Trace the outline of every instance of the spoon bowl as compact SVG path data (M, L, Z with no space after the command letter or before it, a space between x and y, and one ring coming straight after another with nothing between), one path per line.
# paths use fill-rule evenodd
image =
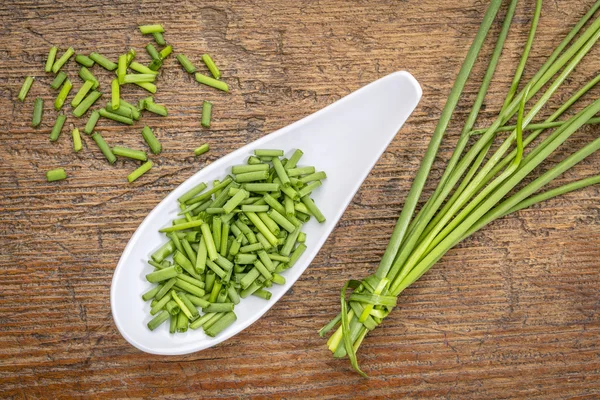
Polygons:
M384 77L358 90L317 112L277 131L263 137L221 158L195 174L170 193L148 214L131 238L120 259L113 276L110 295L112 314L118 330L127 341L144 352L162 355L177 355L191 353L211 347L242 331L268 311L296 281L309 265L335 226L358 189L383 152L418 104L422 93L419 84L408 72L400 71ZM294 266L282 273L286 280L285 285L272 285L272 297L268 301L252 296L242 300L235 308L238 320L214 338L209 337L200 329L171 335L168 331L168 322L151 332L146 325L150 318L150 304L142 300L141 295L152 287L144 277L155 269L146 263L151 253L167 240L158 230L169 225L179 211L177 198L201 182L211 182L229 174L231 165L244 164L253 150L262 149L283 149L288 157L297 148L305 152L298 165L314 165L317 170L326 171L328 179L310 195L328 220L320 224L313 218L303 226L307 249Z

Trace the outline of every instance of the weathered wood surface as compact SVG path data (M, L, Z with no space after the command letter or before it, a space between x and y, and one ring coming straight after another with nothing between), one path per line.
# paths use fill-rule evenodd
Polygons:
M315 331L338 311L339 289L347 278L365 276L376 268L451 85L485 10L486 2L467 0L244 2L214 0L210 2L159 1L8 1L0 6L0 212L0 398L132 397L207 398L349 398L354 397L541 398L594 397L600 395L600 212L598 187L589 188L497 221L456 248L404 295L394 313L364 341L359 357L370 380L352 373L346 361L334 360ZM136 350L118 334L110 315L109 290L113 270L127 241L145 215L171 190L207 163L240 146L315 111L379 77L403 68L414 74L424 88L423 101L371 173L323 249L296 285L264 318L239 335L217 347L191 355L159 358ZM136 165L125 160L109 166L88 136L84 138L84 150L74 155L67 128L57 143L49 143L48 136L56 113L51 109L55 94L47 85L52 78L42 72L48 48L53 44L89 52L95 49L114 59L131 46L146 58L142 47L150 40L136 32L138 23L163 22L168 42L198 63L202 52L212 53L232 91L228 96L196 84L169 58L158 82L157 101L169 106L167 119L144 114L143 122L155 128L166 150L154 159L157 167L133 185L124 178ZM580 0L546 1L526 76L530 76L592 2ZM485 123L500 105L527 34L534 1L522 1L480 124ZM141 147L140 124L129 128L102 121L100 130L110 143ZM596 47L568 81L560 99L598 73L600 49ZM45 119L40 129L29 128L34 96L46 99ZM600 158L597 154L578 166L564 180L598 173ZM201 100L214 101L214 122L210 131L199 127ZM457 136L456 123L449 134L432 175L438 178ZM566 146L562 156L598 135L598 127L582 129ZM46 184L43 172L61 165L71 175L66 182ZM38 78L24 105L15 100L25 74ZM470 82L458 116L464 119L478 83ZM200 161L189 155L191 149L204 141L214 149ZM125 99L142 97L142 90L128 89ZM106 89L110 76L94 68ZM66 67L78 88L75 64ZM473 72L480 79L484 70L480 63ZM67 126L84 124L69 116Z

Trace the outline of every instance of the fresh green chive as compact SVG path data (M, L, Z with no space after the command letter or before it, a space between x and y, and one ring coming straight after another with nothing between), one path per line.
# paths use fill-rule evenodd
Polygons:
M178 54L176 57L179 62L182 66L188 73L192 74L196 72L196 68L189 60L184 54Z
M93 53L90 53L89 57L99 65L109 71L113 71L117 68L117 64L100 54L96 52L91 52Z
M86 67L91 68L95 63L94 61L87 56L82 54L79 54L75 57L75 61L79 64Z
M308 167L303 167L288 169L287 172L289 177L295 177L303 175L307 175L315 173L315 168L312 166L306 166Z
M59 137L61 133L63 127L66 120L66 115L62 114L58 114L57 118L50 135L50 141L56 141Z
M114 78L111 84L111 109L114 110L118 109L120 106L120 89L119 80Z
M100 117L100 115L98 111L93 111L85 126L84 131L86 134L91 135L93 132L97 122Z
M207 101L203 101L202 112L201 125L204 127L209 128L210 126L212 110L212 103Z
M298 162L303 155L303 153L300 149L296 149L295 151L290 158L285 164L286 171L293 168L296 168L296 166Z
M57 90L63 83L67 78L67 74L65 72L61 71L60 71L53 80L50 85L51 88Z
M305 176L299 179L300 183L306 184L313 181L322 180L327 178L326 173L322 171L318 171L320 172L313 173Z
M57 111L61 109L64 104L65 101L72 88L72 84L70 80L68 78L63 85L63 86L56 99L55 102L54 106Z
M212 59L208 54L203 54L202 57L203 62L204 62L211 73L215 79L220 79L221 75L220 71L219 70Z
M54 46L52 46L49 51L49 52L45 66L45 72L52 72L52 68L54 64L56 56L58 49L58 47Z
M153 60L160 60L160 58L161 58L159 53L154 46L150 43L146 46L146 50L152 59Z
M245 190L253 192L276 192L280 190L280 184L278 183L247 183L243 185L243 186ZM237 179L237 176L243 175L245 174L240 174L236 176Z
M85 67L81 67L79 71L79 76L84 82L86 81L90 81L94 82L93 89L97 89L98 85L99 87L99 82L91 72Z
M309 183L309 184L298 191L298 194L301 198L310 195L312 192L314 190L320 186L322 185L321 181L316 181Z
M90 80L89 81L85 81L84 83L78 91L75 96L71 102L71 106L73 107L77 107L85 97L89 91L93 88L94 82Z
M63 180L67 178L67 175L64 169L60 168L50 170L46 172L47 181L50 182L56 181Z
M154 82L156 78L156 74L125 74L127 75L123 75L123 82L121 83L149 83Z
M77 117L81 117L102 95L103 94L97 91L93 91L83 100L82 100L80 104L73 110L73 114Z
M42 118L43 114L43 110L44 102L42 98L38 97L35 101L32 122L32 127L38 127L41 123Z
M171 54L173 49L171 45L168 45L159 52L159 56L161 60L163 60Z
M140 177L151 169L153 165L152 161L147 161L138 168L131 173L129 174L127 178L130 183L134 181Z
M205 143L205 144L202 145L193 150L195 151L194 152L195 156L199 156L209 151L209 145Z
M152 34L156 43L160 46L164 46L166 43L162 33L160 32L153 32Z
M119 55L117 65L117 83L120 84L126 83L124 79L126 75L127 71L127 55L125 54L121 54L123 55Z
M227 92L229 91L228 85L225 82L221 81L215 79L199 73L196 73L195 76L196 81L202 84Z
M108 111L110 110L104 109L99 109L98 111L100 115L101 116L115 121L118 122L129 125L133 125L133 119Z
M148 66L149 69L156 72L157 71L162 67L163 61L162 59L158 58L157 59L153 59L151 63Z
M128 67L132 63L135 58L136 54L136 51L132 48L130 48L126 55L126 64Z
M138 150L134 150L126 147L118 146L114 146L111 151L117 156L126 157L132 159L143 161L147 161L147 155L144 151Z
M149 92L154 94L157 90L156 85L152 84L154 83L146 82L136 82L134 84L139 85L137 86L141 87Z
M145 100L144 105L145 110L149 111L155 114L162 116L167 116L168 112L165 106L151 102L146 101Z
M170 315L168 311L164 310L163 310L150 321L149 321L147 325L150 330L152 331L156 329L159 326L170 318Z
M62 67L71 57L75 52L73 48L69 47L65 52L59 59L55 61L54 65L52 67L52 72L56 74Z
M310 213L312 215L316 218L319 223L325 222L325 218L321 212L312 199L308 196L305 196L301 198L301 200L304 204Z
M73 144L73 148L74 152L78 152L82 149L82 145L80 133L78 128L74 128L72 131Z
M153 154L160 154L162 150L162 147L160 143L152 131L148 126L145 126L142 131L142 135L144 139L150 148Z
M23 103L33 83L34 79L35 78L31 76L27 76L23 84L19 93L18 98Z
M140 25L139 28L141 33L145 35L145 34L162 33L164 32L164 27L160 24L153 24L149 25Z
M153 74L157 76L158 72L154 71L143 65L135 61L133 61L129 66L131 69L139 73L144 74Z
M116 162L116 157L113 153L111 149L100 134L96 133L94 133L93 135L92 133L92 138L100 149L110 164L114 164L115 160Z
M258 149L254 151L255 156L262 157L281 157L285 154L283 150L265 149Z

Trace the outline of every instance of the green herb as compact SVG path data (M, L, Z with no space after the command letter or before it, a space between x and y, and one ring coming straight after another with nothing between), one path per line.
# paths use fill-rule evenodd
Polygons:
M159 52L159 56L161 60L163 60L171 54L173 49L172 50L172 46L168 45Z
M65 52L59 59L55 61L52 67L52 72L56 74L62 67L71 57L74 53L74 49L70 46Z
M49 51L49 52L45 66L45 72L52 72L52 68L54 64L56 56L58 49L58 47L54 46L52 46Z
M199 156L209 151L209 145L205 143L205 144L202 145L193 150L195 151L194 152L195 156Z
M203 54L202 57L203 62L204 62L211 73L215 79L220 79L221 75L220 71L219 70L212 59L208 54Z
M196 68L189 60L184 54L177 54L176 58L182 66L188 73L192 74L196 72Z
M56 181L63 180L67 178L67 175L64 169L60 168L50 170L46 172L47 181L50 182Z
M147 155L144 151L138 150L134 150L126 147L118 146L113 146L112 151L116 156L120 156L142 161L147 161Z
M95 89L99 86L99 82L91 72L85 67L81 67L78 74L81 79L85 82L86 81L90 81L94 82L94 84L92 88Z
M207 76L196 72L195 77L196 81L202 84L218 89L222 91L227 92L229 91L228 85L224 82Z
M92 91L88 96L84 98L78 106L73 110L73 114L77 117L81 117L102 95L102 93L96 91Z
M154 46L150 43L146 46L146 50L147 52L153 60L160 60L161 58L159 53Z
M96 143L100 149L103 154L110 164L114 164L115 160L116 162L116 157L113 153L111 149L100 134L96 133L94 133L93 135L92 133L92 138Z
M78 152L82 149L82 145L80 133L78 128L74 128L72 131L73 144L73 148L74 152Z
M137 86L141 87L149 92L154 94L157 90L156 86L152 83L148 82L134 82L134 84L139 85Z
M43 114L43 110L44 102L42 98L38 97L35 101L34 106L32 121L32 127L38 127L41 123L42 118Z
M133 119L128 117L123 116L112 112L106 109L99 109L98 111L100 115L101 116L115 121L118 122L129 125L133 125Z
M153 102L145 101L144 104L144 109L158 115L163 116L167 116L168 112L165 106L157 104Z
M67 117L63 114L58 114L54 125L50 135L50 141L54 141L58 140Z
M34 79L35 78L31 76L27 76L23 84L19 93L18 98L23 103L33 83Z
M93 111L85 126L84 131L86 134L91 135L93 132L97 122L100 117L100 115L98 111Z
M67 74L65 72L61 71L60 71L53 80L50 85L51 88L57 90L63 83L67 78Z
M161 32L153 32L152 34L156 43L161 46L164 46L166 43L164 38Z
M147 161L138 168L135 170L130 174L129 174L127 178L130 183L134 181L147 172L151 169L153 165L152 161Z
M164 32L164 27L160 24L155 24L151 25L140 25L139 28L141 33L145 35L145 34L162 33Z
M91 81L85 81L84 83L78 91L75 96L71 102L71 106L73 107L77 107L92 88L93 88L94 82L90 80Z
M110 109L115 110L119 109L120 105L120 89L119 80L114 78L111 84L111 105Z
M145 126L142 131L142 135L144 139L150 148L153 154L160 154L162 150L162 147L160 143L152 131L148 126Z
M154 82L157 75L153 74L126 74L128 75L123 75L123 82L121 83L147 83Z
M207 128L211 127L210 126L212 110L212 103L211 103L207 101L203 101L202 112L202 116L201 125Z
M117 64L100 54L96 52L91 52L88 58L92 59L96 63L104 68L109 71L113 71L117 68Z
M95 64L95 62L87 56L86 56L82 54L78 54L77 56L76 54L75 60L77 63L83 66L90 68Z
M158 72L154 71L147 67L137 62L133 61L129 66L131 69L142 74L153 74L157 76Z

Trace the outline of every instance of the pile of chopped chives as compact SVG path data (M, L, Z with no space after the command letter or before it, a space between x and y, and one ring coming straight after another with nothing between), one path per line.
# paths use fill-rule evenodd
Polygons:
M156 269L145 276L149 283L157 284L142 295L142 300L150 302L150 313L152 317L147 326L152 331L169 319L171 333L202 328L208 336L214 337L228 327L237 319L234 308L242 299L252 295L267 300L271 297L270 286L285 284L285 278L280 274L294 265L306 248L306 235L300 230L313 216L320 224L325 218L310 196L313 189L321 185L320 179L326 179L325 171L316 172L314 167L296 167L303 152L297 149L289 159L281 158L285 153L281 150L256 150L246 164L233 166L229 175L220 180L215 180L211 189L202 182L178 198L181 218L174 219L171 226L161 229L169 240L152 253L148 262ZM292 171L300 171L291 178Z
M142 35L152 35L156 44L162 48L158 51L151 42L145 47L152 60L148 66L135 61L136 51L132 48L126 53L119 56L116 62L97 52L93 52L88 55L77 54L71 46L61 55L57 46L51 47L43 71L56 75L49 87L59 91L54 104L55 111L61 111L65 103L70 105L74 116L81 119L104 94L99 89L100 83L91 70L96 64L108 71L115 72L116 78L111 81L110 101L103 107L92 111L83 129L84 132L92 137L111 165L118 156L146 162L128 176L128 181L132 182L152 167L152 162L148 161L144 151L127 149L136 154L133 158L130 152L124 152L122 147L116 146L111 148L95 130L100 117L128 125L134 125L144 110L165 117L169 114L165 105L155 103L152 96L140 99L135 107L121 98L121 85L134 84L154 94L158 91L155 83L158 73L164 61L173 51L173 47L167 44L163 35L165 31L161 24L138 26ZM202 59L212 77L200 74L185 55L180 54L176 57L187 72L194 75L198 82L227 92L229 86L221 80L221 72L208 54L203 54ZM61 70L72 58L80 65L78 75L84 83L76 89L66 73ZM142 131L142 136L154 154L160 154L162 146L150 128L146 126ZM35 101L32 120L33 128L39 127L42 121L44 101L38 97ZM61 112L57 116L49 141L57 141L67 117L67 113ZM202 109L201 124L209 129L212 111L212 103L204 100ZM18 99L23 103L36 79L32 76L27 76L18 95ZM73 149L76 153L83 148L78 128L73 128ZM73 90L74 96L70 102L66 100ZM199 155L208 150L208 145L204 145L199 148L206 149Z

